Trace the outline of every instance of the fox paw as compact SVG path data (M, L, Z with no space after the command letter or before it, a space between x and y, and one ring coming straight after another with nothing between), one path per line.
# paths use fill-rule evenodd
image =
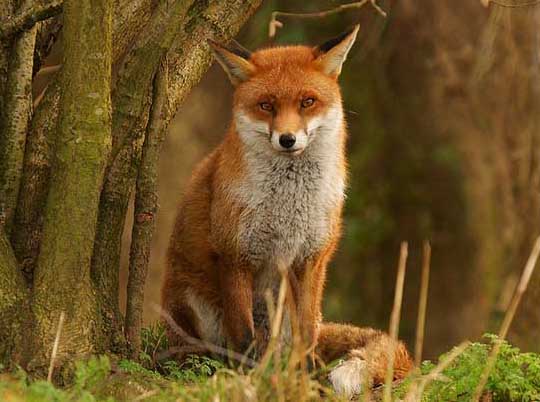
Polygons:
M364 385L370 382L370 378L367 377L368 373L366 361L358 357L352 357L342 362L329 373L329 379L336 393L345 396L350 399L356 395L360 394Z

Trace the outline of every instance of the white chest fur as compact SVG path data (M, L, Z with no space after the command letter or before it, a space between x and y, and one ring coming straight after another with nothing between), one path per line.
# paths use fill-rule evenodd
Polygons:
M341 164L341 126L342 120L341 108L334 108L324 118L318 119L309 130L309 144L303 153L297 156L282 155L272 150L264 136L248 132L241 133L245 146L245 159L248 174L244 179L233 191L232 195L243 204L244 208L240 218L238 244L240 255L248 260L257 268L275 266L278 262L288 266L317 252L325 245L329 238L331 229L331 215L344 196L345 177Z

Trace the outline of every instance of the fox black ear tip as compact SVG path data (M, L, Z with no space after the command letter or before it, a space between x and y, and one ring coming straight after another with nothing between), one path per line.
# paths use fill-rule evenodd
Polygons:
M337 45L345 41L354 41L356 37L358 31L360 27L360 24L357 24L343 32L337 36L316 47L315 49L318 54L325 53Z

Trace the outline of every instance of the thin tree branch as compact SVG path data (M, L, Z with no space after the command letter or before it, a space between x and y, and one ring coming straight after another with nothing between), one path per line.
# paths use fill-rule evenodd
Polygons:
M492 3L502 7L509 8L514 8L529 7L538 5L540 2L539 0L530 1L521 3L509 3L503 2L499 0L481 0L482 5L484 5L484 7L488 7L490 3Z
M268 30L268 37L273 38L276 36L277 29L283 27L283 23L276 18L280 17L288 17L300 19L317 19L326 17L352 9L357 9L361 8L367 4L369 4L380 14L385 18L387 14L376 2L376 0L360 0L362 1L346 4L344 4L332 9L324 11L307 13L297 13L276 11L272 12Z
M138 174L136 186L134 221L132 233L127 291L127 300L125 326L126 337L131 349L133 357L137 357L140 351L141 343L140 333L142 324L142 316L144 296L144 287L148 270L151 244L155 229L158 209L157 178L158 161L162 146L165 133L163 125L163 115L168 95L167 89L168 83L166 61L163 60L154 80L153 89L153 98L149 122L142 151L141 163Z
M40 4L34 7L27 9L18 15L6 19L0 22L0 39L5 39L21 32L33 28L36 23L58 15L62 10L63 0L53 0L46 4Z

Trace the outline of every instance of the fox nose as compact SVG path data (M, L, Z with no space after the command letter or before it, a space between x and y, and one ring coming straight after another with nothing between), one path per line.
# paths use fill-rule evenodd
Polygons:
M296 140L295 136L293 134L289 133L284 133L286 134L282 134L279 138L279 141L280 145L284 148L290 148L295 144Z

